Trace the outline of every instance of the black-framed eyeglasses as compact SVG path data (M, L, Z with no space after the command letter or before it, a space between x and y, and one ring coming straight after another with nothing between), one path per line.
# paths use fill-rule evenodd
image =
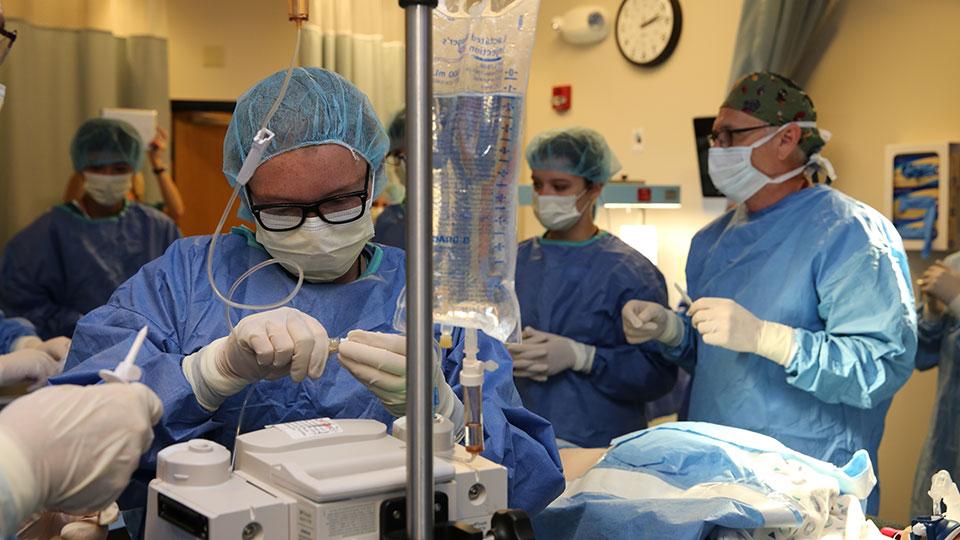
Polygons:
M12 48L17 36L17 31L7 31L4 26L0 26L0 63L1 65Z
M399 153L394 154L388 154L385 158L385 162L389 165L394 166L398 166L406 163L406 155Z
M744 133L763 128L774 127L769 124L743 128L731 129L724 128L719 131L712 131L708 136L709 143L711 147L728 147L732 145L733 136L742 133Z
M251 210L259 225L266 230L274 232L283 232L295 230L304 224L308 216L315 215L325 222L331 224L344 224L358 220L365 214L371 180L371 172L368 166L363 190L335 195L310 203L284 203L256 205L252 203L252 198L247 186L247 196L251 204Z

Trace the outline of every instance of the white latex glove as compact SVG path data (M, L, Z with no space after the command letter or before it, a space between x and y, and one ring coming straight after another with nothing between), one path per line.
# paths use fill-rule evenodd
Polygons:
M117 504L113 503L102 511L85 515L77 515L58 512L42 512L31 519L30 523L18 532L16 536L17 540L105 540L109 533L108 526L118 520L119 512Z
M919 281L922 290L928 297L932 297L946 305L954 315L960 317L960 274L945 265L942 260L938 260L928 268Z
M341 342L339 349L340 364L379 398L386 408L393 416L400 417L406 415L406 336L359 330L354 330L348 333L347 340ZM462 405L445 379L435 360L434 383L439 391L439 404L437 412L454 421L458 428L462 427Z
M57 337L44 341L35 336L25 336L16 340L13 345L13 350L30 349L34 349L44 351L52 357L58 362L65 360L68 354L71 343L71 339L63 336Z
M284 307L244 317L228 336L214 341L199 351L184 358L182 369L200 404L208 410L216 410L224 400L240 391L247 385L262 379L273 380L289 375L296 383L307 377L317 379L322 375L329 350L329 340L325 328L313 317L293 308Z
M141 383L126 384L106 384L82 387L69 385L48 387L14 401L0 412L0 474L12 491L1 504L13 503L16 515L21 519L42 508L77 514L96 512L110 505L126 486L142 455L154 441L152 427L161 417L162 405L157 395Z
M699 332L705 343L735 351L756 354L763 356L782 366L787 366L795 352L795 329L775 322L760 320L747 310L732 300L723 298L700 298L691 305L689 313L692 318L692 324Z
M628 343L633 344L645 343L651 340L657 340L671 347L677 346L683 338L683 324L679 317L672 311L657 303L639 300L630 300L624 306L622 310L623 329Z
M31 384L30 390L43 386L49 377L59 374L63 368L63 364L55 360L52 356L41 350L27 348L14 351L5 355L0 355L0 387L26 383Z
M541 331L531 327L525 327L522 336L523 342L519 344L507 344L507 348L513 358L514 377L529 378L541 382L552 376L569 369L586 373L591 372L596 348L556 334Z

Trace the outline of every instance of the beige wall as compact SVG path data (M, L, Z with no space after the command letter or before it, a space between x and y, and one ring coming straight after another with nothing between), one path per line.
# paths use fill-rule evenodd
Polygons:
M584 48L564 44L550 28L551 19L581 2L573 0L543 1L528 97L526 139L545 129L583 123L603 133L630 175L656 183L681 184L683 209L647 211L647 223L658 225L660 266L668 282L681 281L691 234L723 210L714 203L705 204L700 195L692 135L691 117L714 114L726 90L741 2L698 0L683 1L683 33L674 55L664 66L650 70L634 67L620 57L612 36L601 44ZM837 187L877 208L882 205L883 146L890 143L960 140L960 75L955 59L960 55L960 36L955 27L960 18L960 2L948 0L849 0L848 8L841 13L837 33L807 87L817 107L821 124L836 136L823 153L834 162L840 178ZM883 492L881 516L888 519L906 520L915 465L929 422L935 389L936 371L915 375L893 403L880 453ZM573 109L561 116L549 108L550 87L556 84L573 84ZM527 207L521 213L521 239L543 232ZM614 209L610 214L615 234L622 223L640 223L640 213ZM640 154L632 153L629 137L635 126L645 129L646 149ZM616 14L617 0L591 0ZM601 211L599 226L608 227Z
M741 0L690 0L683 3L683 28L679 44L668 63L653 69L637 68L619 54L613 35L599 44L585 47L566 44L550 26L551 19L584 2L574 0L542 1L527 102L526 140L543 130L572 125L585 125L603 133L631 179L642 178L651 183L680 184L682 191L682 209L647 210L645 223L657 226L659 238L659 266L667 278L673 301L677 300L672 281L685 282L684 269L689 241L693 233L723 211L723 200L704 201L701 197L693 134L692 117L713 115L725 93L740 12ZM600 211L598 223L616 234L622 224L641 223L641 212L621 210ZM572 109L562 115L554 112L550 105L551 87L558 84L572 84ZM520 239L543 232L529 208L522 208L520 220ZM640 153L633 153L631 139L634 128L643 128L646 148ZM592 3L606 7L614 18L620 2L616 0L599 0ZM530 182L527 172L523 182Z
M168 0L169 64L170 95L172 100L234 100L257 81L276 71L287 68L295 42L294 26L286 19L286 2L279 0ZM223 51L224 67L204 67L204 49L213 47Z

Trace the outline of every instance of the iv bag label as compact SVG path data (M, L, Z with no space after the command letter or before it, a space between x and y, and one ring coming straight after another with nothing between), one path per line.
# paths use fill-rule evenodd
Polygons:
M327 435L333 433L343 433L342 427L328 418L322 418L275 425L269 426L275 429L281 430L291 438L297 440L310 438Z
M327 538L351 538L362 535L376 533L376 505L371 503L362 503L335 507L327 510L326 514Z

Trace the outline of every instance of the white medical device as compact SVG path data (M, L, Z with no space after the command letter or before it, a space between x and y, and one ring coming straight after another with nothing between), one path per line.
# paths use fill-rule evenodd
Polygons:
M325 540L332 539L379 540L392 531L404 531L406 471L405 417L394 423L394 435L388 435L384 424L374 420L341 420L319 419L275 425L239 436L236 443L236 468L231 472L229 450L214 442L198 439L170 446L158 454L157 478L149 485L146 539L254 540L259 539ZM491 517L497 510L507 508L507 471L503 466L467 452L464 447L453 443L453 423L439 415L434 422L434 471L436 523L454 521L466 523L486 533L490 528Z

